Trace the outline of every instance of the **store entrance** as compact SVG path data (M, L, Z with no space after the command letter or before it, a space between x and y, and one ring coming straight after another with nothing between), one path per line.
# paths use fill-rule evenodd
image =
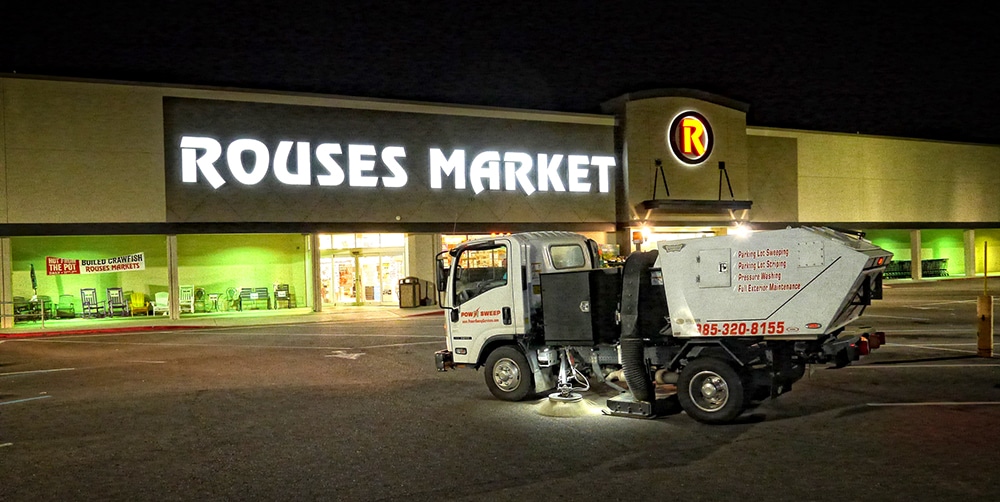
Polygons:
M398 283L403 277L403 253L380 252L354 249L347 251L338 251L322 255L320 263L323 302L327 304L340 305L398 305L399 300Z

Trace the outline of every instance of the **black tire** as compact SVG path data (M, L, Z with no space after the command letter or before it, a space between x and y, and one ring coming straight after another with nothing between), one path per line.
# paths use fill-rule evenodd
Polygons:
M487 386L492 394L499 399L507 401L522 401L532 392L534 386L532 373L525 356L517 347L507 345L499 347L490 353L485 363L485 378Z
M707 357L694 360L682 369L677 386L678 397L682 408L690 416L700 422L708 424L718 424L731 422L745 410L748 403L746 388L746 384L732 364L718 358Z

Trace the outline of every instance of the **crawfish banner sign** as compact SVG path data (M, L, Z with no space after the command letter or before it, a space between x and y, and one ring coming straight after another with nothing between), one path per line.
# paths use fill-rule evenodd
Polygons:
M93 259L71 259L55 257L46 257L46 275L85 274L106 273L132 271L145 269L144 253L141 252L127 255Z

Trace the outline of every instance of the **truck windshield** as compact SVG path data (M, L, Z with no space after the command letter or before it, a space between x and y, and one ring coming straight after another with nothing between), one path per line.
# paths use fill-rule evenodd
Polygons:
M507 267L507 246L500 244L496 247L485 249L465 249L457 258L458 262L455 267L454 305L459 305L492 289L506 285L508 280Z

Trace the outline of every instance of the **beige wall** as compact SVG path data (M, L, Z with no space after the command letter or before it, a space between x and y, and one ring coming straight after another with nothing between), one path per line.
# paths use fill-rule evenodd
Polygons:
M5 83L3 79L0 79L0 223L8 223L8 209L7 182L6 153L5 102Z
M658 97L629 101L626 105L626 114L624 138L628 161L627 198L629 207L633 208L642 201L652 199L653 183L655 174L654 159L661 159L669 186L671 199L688 199L717 200L719 187L719 161L725 162L736 200L748 199L748 175L745 113L731 108L690 98L676 97ZM679 112L693 110L703 114L712 126L715 140L713 151L706 161L696 166L689 166L675 159L668 144L667 131L671 121ZM657 190L657 199L667 198L660 180ZM723 199L730 200L728 189L723 181Z
M38 80L0 79L4 99L3 116L6 127L3 144L6 161L6 223L165 222L162 125L160 92L154 88L101 84L85 84Z
M920 222L1000 222L1000 181L995 173L1000 166L1000 146L965 144L855 135L758 128L750 128L747 133L754 136L791 138L797 141L799 222L862 222L895 223Z
M797 220L799 211L798 186L797 141L792 138L749 136L747 140L748 147L749 199L754 202L750 214L754 222L792 222Z

